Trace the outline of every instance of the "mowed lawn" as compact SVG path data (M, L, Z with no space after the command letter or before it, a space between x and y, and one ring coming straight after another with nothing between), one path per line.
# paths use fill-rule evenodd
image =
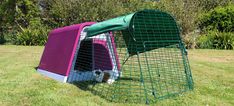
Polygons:
M0 106L16 106L23 105L56 106L64 106L68 105L85 106L123 106L130 105L134 106L139 105L146 105L144 104L130 104L112 103L92 94L92 93L88 91L84 91L75 86L75 85L63 83L58 82L43 76L36 72L35 67L37 67L39 63L42 52L44 47L15 46L11 45L0 46ZM186 105L192 105L196 106L200 105L205 106L211 106L215 105L220 106L234 106L234 50L188 50L190 63L192 71L195 84L195 89L192 91L184 93L178 96L163 100L151 105L179 105L177 106Z

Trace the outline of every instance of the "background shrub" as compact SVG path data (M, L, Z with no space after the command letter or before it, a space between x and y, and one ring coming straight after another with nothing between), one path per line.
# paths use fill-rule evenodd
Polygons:
M202 15L200 19L200 23L199 26L203 31L210 30L217 30L223 32L234 32L234 5L227 5L229 6L222 7L218 7L213 10L209 11L209 12Z
M29 29L26 29L22 32L18 33L14 42L14 44L19 45L43 45L46 43L47 39L47 32L45 30L37 29L33 29L27 28Z
M197 24L198 17L202 10L202 7L199 5L201 4L201 0L161 0L158 5L159 5L161 10L165 11L173 15L178 23L181 30L182 36L181 36L183 40L184 41L187 48L195 48L196 44L195 39L196 39L198 34L197 29L198 29Z
M0 44L4 44L5 43L5 39L3 35L0 35Z
M206 49L204 48L210 49L214 49L213 42L215 37L213 37L217 35L217 31L210 31L208 32L206 33L208 34L204 34L200 36L197 40L197 44L198 48L199 48Z
M46 42L48 38L48 33L50 30L51 29L46 26L42 24L41 23L38 18L34 20L30 21L30 25L27 27L29 28L23 29L23 31L17 33L15 39L13 35L12 39L13 38L14 39L13 42L14 44L21 45L44 45Z
M201 35L198 39L197 43L199 48L215 49L225 49L230 50L234 49L234 33L228 32L211 31L210 31L208 31L207 34Z
M0 43L7 42L7 43L29 45L42 45L38 42L45 42L46 37L48 30L55 28L88 21L95 21L97 22L127 14L137 11L145 9L158 9L162 11L165 11L173 15L177 21L181 30L182 37L184 41L187 48L192 48L199 47L197 43L198 37L200 38L200 34L205 35L209 34L208 31L217 30L220 32L233 32L233 8L234 0L2 0L0 3ZM40 26L44 28L36 28L36 26ZM37 41L36 38L37 38L43 41Z
M234 47L234 34L229 32L222 32L218 33L215 37L213 42L213 46L217 49L223 49L232 50Z
M200 36L197 42L199 48L221 49L234 49L234 5L232 4L230 4L230 5L222 7L217 7L207 13L203 14L200 18L200 21L199 26L203 34Z

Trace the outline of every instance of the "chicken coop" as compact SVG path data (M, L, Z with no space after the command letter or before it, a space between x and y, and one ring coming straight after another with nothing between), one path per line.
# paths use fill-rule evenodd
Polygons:
M81 89L91 91L92 93L112 102L131 103L154 103L159 100L183 93L193 89L193 81L186 50L184 45L180 36L180 31L174 18L168 13L157 10L143 10L134 13L100 22L88 22L79 24L56 29L51 31L46 45L37 71L44 75L59 81L73 83Z

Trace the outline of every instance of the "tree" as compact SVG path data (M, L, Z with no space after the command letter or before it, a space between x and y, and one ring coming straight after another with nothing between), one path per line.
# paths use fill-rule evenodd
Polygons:
M114 0L42 0L41 3L44 12L43 15L43 20L52 27L66 26L67 25L84 22L89 21L102 21L106 19L114 17L122 13L123 13L122 5L121 2Z

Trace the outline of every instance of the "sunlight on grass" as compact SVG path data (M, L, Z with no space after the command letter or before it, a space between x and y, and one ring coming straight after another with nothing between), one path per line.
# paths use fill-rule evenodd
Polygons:
M98 96L93 95L90 91L85 91L74 85L65 83L61 83L48 78L41 75L36 72L35 68L38 64L44 47L34 47L14 46L8 45L6 46L0 46L0 87L1 91L0 96L0 105L18 106L19 105L39 105L43 106L52 105L62 105L95 106L117 106L121 105L123 106L130 105L135 106L136 104L129 104L111 103L104 99ZM189 50L189 58L193 76L195 85L195 89L193 91L184 93L178 96L163 100L156 103L155 105L195 105L193 106L202 105L216 105L229 106L234 105L234 51L220 50ZM143 104L137 104L139 105L145 105Z

